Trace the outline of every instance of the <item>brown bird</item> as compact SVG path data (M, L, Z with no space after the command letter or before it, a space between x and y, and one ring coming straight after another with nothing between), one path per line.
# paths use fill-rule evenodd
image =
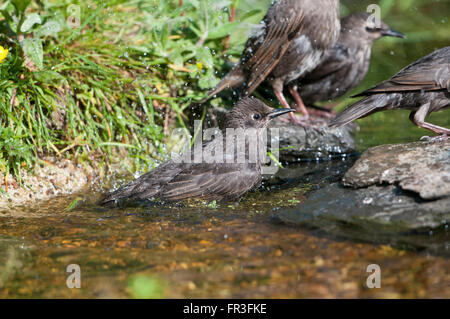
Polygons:
M369 115L379 111L394 109L407 109L412 110L409 119L418 126L429 130L439 135L428 140L437 141L448 138L450 134L450 130L436 125L425 122L425 117L429 114L450 107L450 46L438 50L420 59L404 68L389 80L383 82L375 87L356 95L366 97L349 107L330 122L330 126L335 127L344 125L355 120Z
M386 36L405 38L404 35L389 28L387 24L382 21L379 27L375 27L368 23L369 18L369 14L365 13L354 13L342 19L341 24L341 31L337 44L326 52L322 61L314 70L303 77L295 81L299 93L306 105L312 105L317 102L332 100L342 96L360 84L365 77L369 69L372 45L376 39Z
M285 108L290 107L283 94L283 88L287 85L297 103L298 110L307 116L308 113L299 95L292 87L293 81L314 69L320 62L325 52L335 44L338 38L340 29L339 10L339 0L280 0L273 3L256 30L248 39L240 61L220 82L215 88L208 93L207 99L226 89L241 86L243 90L241 96L248 96L265 80L271 85L278 99ZM292 120L294 118L290 112Z
M242 129L241 134L247 133L251 129L256 129L256 142L246 138L245 151L240 153L245 157L240 159L236 140L240 138L237 134L219 136L211 141L206 143L200 148L195 147L181 158L189 158L189 161L171 160L165 162L155 169L143 175L134 181L105 196L100 202L101 205L116 205L122 200L128 200L147 199L152 200L175 201L193 198L207 200L236 200L251 189L259 185L261 181L261 169L263 164L260 156L251 157L251 152L260 150L252 150L251 147L264 147L260 129L265 128L271 119L292 111L291 109L272 109L259 100L252 98L246 98L239 101L235 107L226 115L225 128ZM214 162L204 156L217 153L220 159ZM227 147L227 136L234 144L233 151ZM194 164L190 161L194 158ZM195 160L200 157L200 161Z

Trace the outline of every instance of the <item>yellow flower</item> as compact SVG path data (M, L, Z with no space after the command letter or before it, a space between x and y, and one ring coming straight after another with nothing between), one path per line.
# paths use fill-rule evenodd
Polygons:
M201 62L197 62L197 64L196 65L199 71L202 71L203 65L203 63Z
M0 47L0 63L7 57L8 53L9 52L7 48L6 49L1 46Z

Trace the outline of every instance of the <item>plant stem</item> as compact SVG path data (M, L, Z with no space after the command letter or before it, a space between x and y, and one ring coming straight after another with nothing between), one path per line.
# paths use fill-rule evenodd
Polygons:
M230 11L229 22L234 22L235 18L235 11L236 9L234 4L232 4L231 7ZM224 43L225 50L229 48L229 46L230 36L228 35L225 40L225 45Z
M179 0L179 6L182 7L183 7L183 0ZM180 15L183 16L184 16L184 11L181 11Z

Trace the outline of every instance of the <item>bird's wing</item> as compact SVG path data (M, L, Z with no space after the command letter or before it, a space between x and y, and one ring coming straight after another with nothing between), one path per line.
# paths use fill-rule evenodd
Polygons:
M170 200L179 200L191 198L213 199L232 198L238 197L256 185L260 182L260 172L243 167L239 169L237 167L238 164L202 164L191 164L190 167L178 175L163 188L160 194L163 199Z
M446 88L449 93L450 91L450 59L449 57L449 62L446 67L441 68L436 74L436 82L439 83L440 86L445 89Z
M432 59L432 54L409 65L400 71L389 80L383 82L378 85L355 96L363 96L380 93L417 91L434 91L446 89L448 90L450 86L449 82L450 66L450 62L445 57L439 60Z
M320 64L312 71L303 78L301 81L305 83L310 82L314 82L322 79L340 70L348 64L356 63L355 59L349 52L348 47L341 45L337 45L329 50L327 52L324 58Z
M268 14L264 20L264 32L259 36L248 38L241 62L242 67L248 72L249 76L246 84L245 95L250 95L270 73L283 56L290 45L302 28L303 17L304 17L303 11L299 10L293 12L289 18L282 14L272 16ZM281 1L275 3L271 9L276 7Z
M182 171L182 167L172 161L168 161L133 181L106 195L98 202L102 205L113 203L119 200L126 199L141 199L150 198L158 195L162 185L170 181Z

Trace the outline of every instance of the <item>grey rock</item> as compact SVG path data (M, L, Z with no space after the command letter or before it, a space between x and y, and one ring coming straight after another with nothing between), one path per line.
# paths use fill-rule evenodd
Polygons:
M435 199L450 196L450 140L438 143L418 142L405 144L385 145L375 147L370 149L363 153L361 157L349 171L345 175L343 181L344 185L357 188L385 183L392 184L398 184L402 189L418 193L422 199Z
M328 127L326 121L322 122L317 126L321 132L315 130L310 128L306 128L278 119L269 124L269 128L279 128L279 137L280 159L287 162L294 162L306 159L330 159L356 153L356 149L354 141L351 135L353 128L349 126L342 127L337 129Z
M340 128L328 128L326 120L316 124L321 133L311 128L304 128L298 125L293 124L289 121L284 121L280 119L275 119L269 124L269 128L279 128L279 135L278 143L280 150L280 160L284 162L297 162L303 160L331 159L336 157L340 157L356 153L356 147L352 136L355 126L348 125ZM222 127L224 117L227 112L225 108L215 107L207 111L206 124L207 127ZM274 143L276 137L269 136L268 141L269 150Z

